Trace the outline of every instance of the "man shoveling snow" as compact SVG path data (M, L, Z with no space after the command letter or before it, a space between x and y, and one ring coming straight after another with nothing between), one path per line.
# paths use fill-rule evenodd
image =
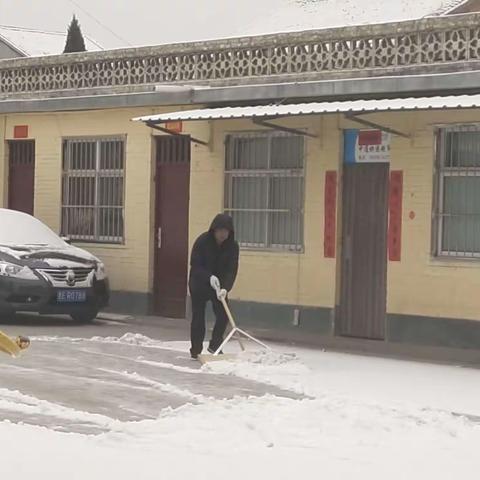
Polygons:
M207 302L211 301L216 319L214 328L208 349L210 353L214 353L221 346L228 321L227 314L221 300L226 300L228 292L232 289L237 276L239 255L239 246L234 237L234 228L232 218L225 214L219 214L214 219L209 230L198 237L194 244L191 254L189 286L192 302L191 345L190 353L192 358L196 359L202 352L205 335L205 311Z

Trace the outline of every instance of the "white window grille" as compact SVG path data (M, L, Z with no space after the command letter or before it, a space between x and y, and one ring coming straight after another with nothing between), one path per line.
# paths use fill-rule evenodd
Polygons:
M302 135L276 133L257 133L233 134L226 137L225 197L224 204L225 211L233 217L237 239L242 247L256 249L271 249L297 251L303 251L304 199L304 167L305 141Z
M63 185L62 216L62 234L74 240L90 242L113 243L122 243L124 239L124 178L125 156L125 138L83 138L81 139L64 139L63 144Z
M461 126L451 128L439 129L438 134L438 193L436 215L437 238L436 253L440 256L449 256L467 258L480 257L480 126Z

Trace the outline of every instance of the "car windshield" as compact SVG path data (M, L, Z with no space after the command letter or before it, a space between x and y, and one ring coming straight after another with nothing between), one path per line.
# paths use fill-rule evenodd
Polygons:
M11 246L44 246L54 248L62 248L66 245L64 241L49 228L41 222L35 218L23 213L11 210L4 209L0 209L0 245Z

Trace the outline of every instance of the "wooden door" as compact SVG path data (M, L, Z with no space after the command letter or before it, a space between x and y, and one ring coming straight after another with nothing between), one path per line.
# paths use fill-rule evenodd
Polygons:
M34 213L34 188L35 166L35 141L31 140L8 141L9 163L8 202L8 208L33 215Z
M388 192L389 165L385 163L367 163L361 164L345 165L343 173L343 210L341 292L337 320L337 331L340 335L374 339L385 339L387 256Z
M185 318L185 313L187 286L188 258L189 184L190 174L190 141L188 136L161 136L156 138L156 219L155 252L154 297L154 309L156 314L167 317L176 318Z

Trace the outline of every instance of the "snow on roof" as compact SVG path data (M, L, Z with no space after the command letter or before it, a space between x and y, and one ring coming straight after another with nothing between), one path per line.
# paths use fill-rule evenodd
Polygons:
M441 8L436 11L437 15L445 15L456 12L454 11L463 5L468 4L470 0L451 0L448 4Z
M66 32L59 32L45 31L19 27L0 25L0 41L4 40L8 44L25 56L39 56L57 54L61 54L64 49L67 36ZM102 47L95 41L84 35L85 44L88 51L95 51L102 50Z
M304 103L299 104L235 107L209 108L167 113L134 118L133 121L151 122L152 124L180 121L256 118L268 118L333 113L349 113L353 114L382 111L400 111L469 108L480 107L480 95L461 95L457 96L447 96L408 98L327 102Z
M326 28L410 20L449 12L465 0L398 0L394 1L376 0L293 0L295 1L280 2L279 8L272 11L272 14L265 18L253 18L248 28L260 33L268 33L272 31L288 31Z
M45 29L64 32L73 14L77 15L84 33L95 36L105 48L148 45L194 41L300 30L317 29L340 26L407 20L444 13L465 0L241 0L177 0L168 3L168 8L157 0L136 0L132 2L116 2L114 15L111 0L84 0L80 3L67 0L45 0L34 2L30 0L0 0L1 21L5 24L26 26L36 29Z

